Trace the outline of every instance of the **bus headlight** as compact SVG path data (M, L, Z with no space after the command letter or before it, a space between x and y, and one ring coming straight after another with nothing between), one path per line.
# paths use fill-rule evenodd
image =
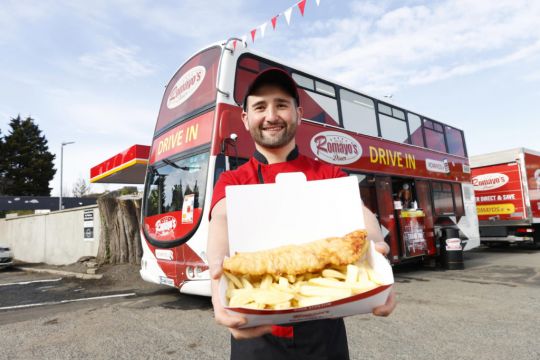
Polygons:
M186 268L186 274L188 278L189 279L193 279L195 276L195 272L193 267L189 266L187 267Z

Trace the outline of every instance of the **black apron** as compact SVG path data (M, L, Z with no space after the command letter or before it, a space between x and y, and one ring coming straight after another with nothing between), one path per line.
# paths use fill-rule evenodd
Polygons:
M309 360L349 360L348 346L345 326L343 319L324 319L292 324L288 326L275 326L272 333L256 338L244 340L237 340L231 337L231 360L282 360Z

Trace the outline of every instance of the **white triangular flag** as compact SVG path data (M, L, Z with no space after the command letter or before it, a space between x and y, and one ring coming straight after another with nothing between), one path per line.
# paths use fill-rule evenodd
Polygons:
M266 29L268 23L266 21L264 24L260 25L261 34L261 38L264 38L265 33L265 29Z
M291 7L284 12L284 13L286 20L287 24L290 25L290 21L293 8Z
M320 0L316 0L317 7L318 6L320 5Z
M245 36L242 36L242 41L245 48L247 44L247 35L243 35Z

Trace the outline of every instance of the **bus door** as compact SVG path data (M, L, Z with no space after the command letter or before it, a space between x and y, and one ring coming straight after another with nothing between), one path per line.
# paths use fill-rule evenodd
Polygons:
M428 255L436 255L436 249L434 227L434 222L432 205L431 192L428 181L422 180L415 180L418 204L419 208L423 209L425 215L424 220L424 233L426 241L427 247L427 251Z
M418 190L414 179L400 178L392 178L392 189L394 205L394 211L397 224L401 255L402 258L410 258L419 256L423 256L427 254L427 245L425 235L425 210L418 206Z
M388 176L375 176L375 185L377 197L377 203L379 219L382 229L384 238L391 248L388 257L393 264L399 262L400 254L400 247L394 208L392 189L392 179Z

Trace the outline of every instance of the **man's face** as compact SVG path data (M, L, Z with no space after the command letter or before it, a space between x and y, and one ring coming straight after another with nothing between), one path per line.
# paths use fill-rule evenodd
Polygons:
M273 149L282 147L290 143L294 139L297 127L300 122L303 113L302 108L296 106L294 98L278 86L272 85L263 85L253 94L248 97L246 111L242 115L242 119L246 128L250 133L256 144L260 146Z

